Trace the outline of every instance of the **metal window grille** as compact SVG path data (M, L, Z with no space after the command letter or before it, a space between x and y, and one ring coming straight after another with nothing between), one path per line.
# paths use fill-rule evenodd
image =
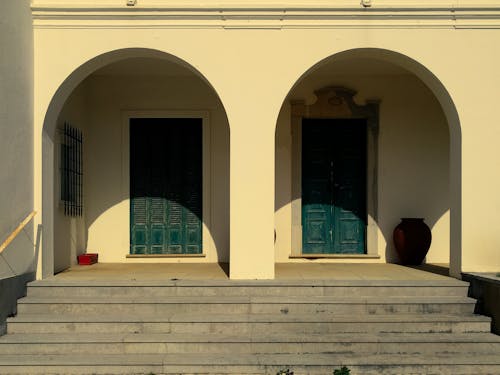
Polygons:
M83 139L82 132L65 122L62 132L61 147L61 191L60 198L64 205L64 213L68 216L82 216L83 210L83 179L82 156L82 149Z

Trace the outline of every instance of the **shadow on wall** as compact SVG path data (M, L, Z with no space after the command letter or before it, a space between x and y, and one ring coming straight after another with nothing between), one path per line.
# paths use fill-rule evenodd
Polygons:
M41 226L38 227L35 238L33 238L33 223L29 222L24 228L4 250L0 254L0 335L6 334L6 318L17 314L17 299L26 296L26 284L35 279L35 272L37 263L41 232Z
M433 243L428 256L435 262L449 262L450 228L449 221L450 199L449 187L450 173L450 141L449 128L441 106L432 92L421 80L407 70L390 63L374 60L368 63L366 58L332 60L306 75L291 91L281 110L276 129L276 193L275 208L277 215L277 238L290 235L291 223L285 212L289 212L291 202L302 197L293 197L290 184L291 174L292 137L295 132L290 127L290 100L305 100L309 104L315 101L314 91L327 86L343 86L357 91L356 101L362 105L366 99L380 99L377 172L377 198L378 215L376 222L383 239L378 239L378 254L384 254L387 262L398 262L392 239L392 232L402 217L422 217L433 232ZM283 256L290 246L285 240L277 241L277 253Z
M21 230L0 254L0 279L4 279L18 276L24 274L34 272L37 264L40 241L42 233L42 225L38 226L36 233L34 231L33 220L31 219ZM11 230L2 240L5 240L12 232ZM12 230L18 228L17 225Z
M492 318L492 324L491 329L493 333L500 335L500 275L496 274L471 274L465 273L461 275L463 280L470 283L468 294L471 297L477 300L474 313L488 316Z
M59 116L59 122L75 120L83 124L84 140L84 204L83 241L78 240L78 253L85 249L91 252L119 251L122 255L124 247L128 251L128 245L123 242L129 231L128 224L129 220L128 201L129 182L123 180L124 170L128 164L124 160L124 148L129 146L123 143L125 123L124 112L133 110L196 111L209 111L210 129L210 142L212 221L209 229L215 245L219 262L228 262L229 256L229 126L224 109L214 90L200 78L178 66L163 61L151 63L142 58L125 60L108 66L88 77L70 96ZM68 246L73 246L71 237L61 230L69 226L71 220L67 219L65 225L56 226L56 242L59 241L56 258L68 259Z
M188 119L131 119L131 130L130 139L137 142L130 142L130 200L137 199L141 202L145 199L154 198L163 205L186 211L184 214L196 220L203 220L202 213L201 198L203 194L202 183L202 127L201 120L195 121ZM171 162L179 157L178 163Z
M28 272L17 276L4 279L0 279L0 335L7 334L7 325L6 321L7 317L13 316L17 314L17 300L22 297L26 296L26 284L34 280L35 278L35 272Z

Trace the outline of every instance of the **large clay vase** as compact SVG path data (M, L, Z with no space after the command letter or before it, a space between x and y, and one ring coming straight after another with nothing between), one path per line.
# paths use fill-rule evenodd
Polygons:
M425 223L423 218L402 218L400 223L395 227L393 234L393 238L396 249L402 264L407 265L418 265L422 263L430 247L432 236L431 231Z

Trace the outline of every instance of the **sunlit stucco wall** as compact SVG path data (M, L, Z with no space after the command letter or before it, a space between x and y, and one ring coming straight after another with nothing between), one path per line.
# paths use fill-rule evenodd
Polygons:
M84 225L80 226L81 220L64 218L61 207L56 211L55 256L73 260L75 252L97 252L101 262L179 262L179 258L128 259L130 222L128 187L129 180L124 179L124 168L128 168L127 162L129 145L124 140L128 125L127 116L148 114L152 116L167 117L182 114L195 117L204 112L208 113L207 129L210 133L208 139L210 165L209 198L210 211L207 215L209 238L204 244L205 258L184 258L183 262L225 262L229 261L228 234L228 174L229 130L224 110L212 89L192 73L177 76L168 74L168 65L166 74L158 76L145 74L128 76L119 74L103 75L94 75L85 80L71 96L60 115L60 122L68 121L77 126L84 124Z
M78 254L84 252L85 246L85 228L84 211L82 216L66 216L64 212L64 203L60 200L61 176L61 144L63 140L63 136L62 132L65 123L76 129L81 131L85 140L89 115L87 102L88 98L85 82L76 88L66 102L57 120L57 128L55 136L56 145L54 149L54 225L54 267L55 272L61 271L76 263Z
M0 191L0 244L33 209L33 31L31 21L30 1L26 0L2 2L0 28ZM3 253L0 259L0 278L15 276L32 270L35 238L33 223L31 221Z
M451 174L450 195L450 216L452 261L465 271L493 270L500 267L500 235L496 225L500 202L499 191L497 140L500 134L500 127L496 126L496 94L500 81L497 68L500 64L500 48L497 29L407 28L395 30L389 28L353 29L222 29L124 28L120 29L48 28L35 29L35 108L36 144L41 144L42 128L49 104L58 88L71 73L90 59L110 51L132 47L150 48L167 52L184 60L196 68L216 90L226 111L230 127L230 224L231 278L270 278L274 277L275 177L275 125L282 105L289 91L302 74L321 60L342 51L359 48L370 48L394 51L399 58L393 58L398 63L408 63L409 70L417 73L436 95L450 125ZM399 216L415 207L403 205L385 218L384 233L397 222ZM41 193L37 197L36 206L42 207ZM41 173L36 190L41 192Z
M327 68L322 69L326 74L313 74L303 79L290 95L290 100L304 99L308 102L315 102L314 91L326 86L342 86L350 88L358 92L355 98L360 105L367 99L380 99L378 150L378 171L376 179L378 187L378 209L376 249L370 249L370 253L379 255L381 259L332 259L328 262L398 262L392 239L392 232L401 217L422 217L431 228L433 238L426 262L448 263L450 247L449 207L449 129L440 105L427 87L411 73L399 72L383 75L362 73L355 75L336 73L335 63L331 62L331 74ZM276 262L302 261L289 258L292 249L291 236L291 149L290 108L288 100L284 105L278 120L276 146ZM384 67L390 73L391 65Z

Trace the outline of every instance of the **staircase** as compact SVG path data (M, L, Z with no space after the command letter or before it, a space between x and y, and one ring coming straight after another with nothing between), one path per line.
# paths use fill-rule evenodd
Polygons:
M400 281L350 281L332 280L310 281L244 281L214 280L192 281L180 280L158 281L81 281L41 280L29 284L27 297L18 301L18 316L8 319L8 334L0 338L0 374L274 374L288 368L296 374L329 374L344 365L357 374L500 374L500 337L490 334L490 319L473 314L475 300L466 297L468 284L457 280L444 278L440 280Z

